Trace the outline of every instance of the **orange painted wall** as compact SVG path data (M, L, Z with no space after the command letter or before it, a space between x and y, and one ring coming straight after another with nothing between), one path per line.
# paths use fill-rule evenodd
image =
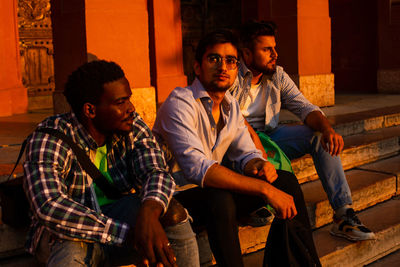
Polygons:
M180 6L180 0L153 0L149 8L151 11L150 17L151 25L151 35L152 49L151 53L152 75L152 85L156 86L157 90L157 102L160 103L164 101L175 87L180 86L186 86L187 82L187 78L184 74L183 65L181 17Z
M86 0L85 6L86 14L86 30L87 52L96 56L100 59L104 59L114 61L122 67L129 81L132 88L137 87L150 87L150 81L149 45L148 32L148 21L147 0L136 0L132 1L124 0Z
M16 1L11 1L0 1L0 116L8 116L14 114L27 112L28 101L27 100L27 91L23 86L21 80L22 79L20 62L18 38L16 7Z
M298 74L303 75L326 74L331 72L331 32L329 12L329 0L297 0L298 10L298 58L299 70Z

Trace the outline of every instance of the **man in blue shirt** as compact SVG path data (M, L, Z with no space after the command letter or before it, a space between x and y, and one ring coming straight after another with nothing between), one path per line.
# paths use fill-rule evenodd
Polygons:
M156 135L169 148L178 164L171 167L179 191L189 187L198 186L178 193L176 197L189 211L194 220L195 225L206 225L211 248L219 266L243 266L239 241L237 219L269 203L276 210L276 218L272 224L267 243L265 262L269 266L285 266L290 264L309 265L319 265L319 260L315 249L302 193L295 176L288 172L275 170L271 164L263 159L261 151L257 150L246 127L237 102L227 91L231 87L237 76L238 60L237 42L230 31L216 31L205 36L199 43L196 51L194 69L197 77L191 86L183 88L175 88L159 110L153 130ZM306 256L298 252L286 254L290 250L287 244L293 244L295 238L291 234L284 235L288 227L298 233L297 240L303 240L308 252ZM224 166L225 161L234 162L236 172Z
M360 222L351 206L352 202L351 193L343 169L339 155L343 148L344 144L342 136L336 133L327 120L320 108L309 102L301 93L295 84L285 72L282 67L276 65L277 57L275 34L276 28L273 22L249 22L243 26L241 31L242 59L237 80L230 90L232 94L238 101L242 112L247 121L251 125L250 131L255 142L259 143L258 137L254 130L266 133L271 139L277 143L290 159L298 158L306 154L311 154L315 166L331 205L335 212L334 217L334 223L330 233L352 240L359 240L374 239L375 235ZM305 125L290 126L284 125L278 125L281 107L286 108L300 118ZM321 140L314 135L314 131L321 132Z

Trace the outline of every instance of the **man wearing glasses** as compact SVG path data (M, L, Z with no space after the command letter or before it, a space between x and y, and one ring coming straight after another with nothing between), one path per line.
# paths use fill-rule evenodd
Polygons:
M270 229L264 263L270 266L288 266L292 264L302 266L319 266L319 260L315 249L302 193L295 176L289 172L281 171L276 172L272 165L263 159L261 151L257 150L245 125L238 103L227 91L235 81L238 70L238 63L237 41L230 31L216 31L207 35L200 41L196 50L194 69L197 77L190 87L175 88L159 110L153 131L162 143L166 144L177 162L179 168L173 166L172 173L179 188L198 186L179 192L175 197L189 210L195 226L206 226L211 248L219 266L243 266L238 235L238 219L269 203L276 210L276 217ZM294 239L302 241L307 253L292 253ZM226 161L233 162L235 171L223 166Z

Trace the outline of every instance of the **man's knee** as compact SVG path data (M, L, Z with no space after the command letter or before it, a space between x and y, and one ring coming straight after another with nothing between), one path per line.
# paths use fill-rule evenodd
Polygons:
M166 213L161 217L160 222L162 223L163 227L169 227L180 223L186 220L188 216L187 212L183 206L174 198L172 198L170 202Z
M101 247L98 243L88 243L80 241L74 241L58 239L50 246L50 253L48 261L46 266L55 266L59 267L68 266L99 266L101 262L105 261L104 253Z
M213 215L214 216L219 216L219 215L230 218L235 218L236 216L236 207L232 192L226 190L222 190L213 188L209 188L208 191L208 196L209 208Z
M272 185L273 185L279 189L293 196L293 197L299 194L302 194L302 192L296 176L293 174L289 172L280 170L277 170L278 178Z

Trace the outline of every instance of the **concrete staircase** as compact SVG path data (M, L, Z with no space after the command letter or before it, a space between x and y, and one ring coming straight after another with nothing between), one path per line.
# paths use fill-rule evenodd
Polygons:
M344 136L345 142L345 148L341 156L353 197L354 207L363 223L376 233L377 239L372 241L353 242L329 235L332 219L332 212L325 193L315 172L311 158L307 156L292 162L293 168L301 184L304 194L314 232L314 239L323 266L361 266L374 262L388 254L397 251L400 247L400 121L400 101L396 101L389 107L367 107L363 110L357 110L345 111L339 114L332 115L324 110L336 130ZM33 266L37 266L31 257L24 255L22 250L25 230L16 230L0 223L0 266L18 266L19 262ZM263 227L255 228L247 226L241 227L239 233L246 267L261 266L264 246L269 229L268 225ZM203 248L204 253L202 259L203 266L212 265L212 259ZM198 237L201 244L207 244L207 238L205 232ZM8 166L0 164L0 172L7 173L4 168Z
M330 121L337 131L344 135L345 147L341 157L347 179L352 192L353 206L362 222L375 232L377 239L372 241L352 242L330 235L329 231L331 226L333 213L321 184L318 178L310 155L293 161L292 165L304 193L311 223L314 229L314 240L323 266L361 266L371 263L400 248L400 109L399 105L386 108L380 108L328 117ZM263 253L262 248L264 247L269 226L257 228L245 227L240 229L242 251L247 254L247 266L261 266Z

